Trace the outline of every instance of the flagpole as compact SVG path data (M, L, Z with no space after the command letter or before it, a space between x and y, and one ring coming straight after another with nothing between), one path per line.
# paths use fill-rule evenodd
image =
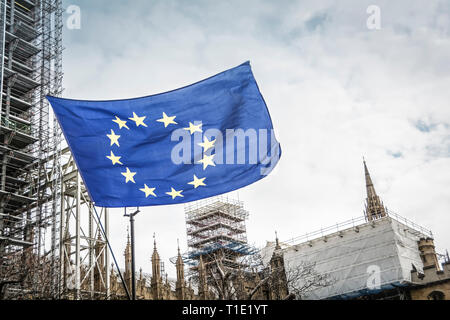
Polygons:
M132 213L128 214L126 212L126 206L124 209L125 212L124 216L129 216L130 220L131 246L131 278L132 286L131 284L132 290L132 300L136 300L136 293L135 266L135 247L134 226L134 216L140 212L138 206L136 211Z

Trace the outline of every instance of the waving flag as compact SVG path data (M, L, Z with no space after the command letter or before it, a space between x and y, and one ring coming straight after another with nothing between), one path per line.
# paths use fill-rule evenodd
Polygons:
M138 98L106 101L89 101L47 97L55 113L94 205L105 207L127 207L172 204L196 200L231 191L248 185L266 176L276 165L281 155L281 150L274 134L270 116L252 73L248 62L191 85L167 92Z

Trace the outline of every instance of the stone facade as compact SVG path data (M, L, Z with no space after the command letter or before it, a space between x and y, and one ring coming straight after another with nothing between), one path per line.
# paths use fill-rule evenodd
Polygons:
M136 278L136 295L137 299L154 300L212 300L217 299L208 284L207 269L201 257L197 272L198 283L195 287L192 283L191 278L186 281L185 274L184 264L179 247L176 262L176 281L168 279L167 274L163 275L161 271L161 260L156 245L155 240L152 256L152 276L144 275L142 268ZM257 272L239 271L233 284L237 289L237 299L245 299L254 289L255 292L251 299L266 300L273 300L282 299L288 296L288 291L286 278L282 276L284 273L284 262L283 255L280 250L275 250L270 261L270 270L276 270L281 274L276 283L269 286L261 280L262 274ZM127 299L126 293L118 273L114 271L113 265L111 267L110 284L111 299ZM124 252L125 260L125 269L122 274L127 287L131 289L131 246L129 238ZM99 267L95 274L95 287L100 299L104 290L101 274L104 275L104 267ZM98 261L103 265L104 261L100 246L97 251L99 257ZM82 271L83 277L86 271Z
M138 277L136 277L136 295L137 299L154 300L192 300L200 298L195 293L190 281L187 283L184 276L184 265L179 248L176 265L176 270L177 278L175 282L168 279L167 274L163 275L161 271L161 260L156 245L156 241L154 241L154 247L151 259L152 261L152 277L144 276L141 268ZM111 287L111 299L126 299L126 293L119 276L116 272L111 272L111 277L110 281ZM127 287L131 289L131 247L129 238L124 252L125 260L125 270L122 274Z
M450 259L447 251L446 259L440 268L435 252L434 241L430 238L428 238L419 240L418 244L424 266L423 273L413 269L411 276L413 285L410 290L410 295L412 300L450 300Z

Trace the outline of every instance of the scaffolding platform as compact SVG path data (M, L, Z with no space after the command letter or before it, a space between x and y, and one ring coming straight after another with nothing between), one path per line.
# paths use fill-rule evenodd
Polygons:
M245 267L241 261L243 257L255 253L255 249L248 245L247 241L245 221L250 214L244 209L243 202L222 196L217 196L185 205L185 215L188 251L182 255L184 262L189 265L192 271L196 270L201 256L205 266L214 265L216 260L219 260L225 268L243 268ZM174 257L170 259L174 264L177 258Z

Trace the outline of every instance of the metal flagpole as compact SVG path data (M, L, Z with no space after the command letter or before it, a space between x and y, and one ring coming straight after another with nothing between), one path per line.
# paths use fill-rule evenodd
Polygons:
M128 214L126 212L126 206L125 208L125 212L124 216L129 216L130 218L130 223L131 243L131 268L132 296L132 300L136 300L136 288L135 283L136 285L135 276L135 247L134 226L134 216L140 212L138 206L136 211L132 213Z

